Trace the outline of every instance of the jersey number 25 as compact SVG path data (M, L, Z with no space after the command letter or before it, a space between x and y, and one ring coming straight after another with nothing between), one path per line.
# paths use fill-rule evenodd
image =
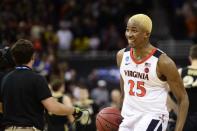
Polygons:
M129 80L130 88L129 94L132 96L136 96L141 97L145 96L146 92L146 89L144 87L144 82L140 81L137 81L136 84L133 80ZM136 89L135 87L136 85Z

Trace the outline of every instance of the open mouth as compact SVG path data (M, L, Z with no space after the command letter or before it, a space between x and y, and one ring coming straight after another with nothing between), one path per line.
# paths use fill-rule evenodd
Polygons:
M131 38L128 39L129 44L130 42L134 42L135 40Z
M134 41L134 39L135 38L131 37L126 38L129 40L127 41Z

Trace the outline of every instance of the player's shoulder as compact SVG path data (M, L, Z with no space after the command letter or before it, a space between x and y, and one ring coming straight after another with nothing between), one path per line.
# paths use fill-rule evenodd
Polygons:
M178 71L175 63L168 55L164 53L165 54L162 54L159 58L157 65L157 69L159 73L160 74L166 77L167 78L174 78L178 76L177 73L178 75Z
M130 48L128 47L126 48L124 48L118 51L116 55L117 65L120 67L121 62L124 54L124 52L130 51Z
M122 48L124 49L119 50L116 55L117 59L122 58L125 50L127 48Z
M123 54L126 48L122 48L124 49L120 49L117 53L117 55L119 55Z
M130 47L126 47L126 48L121 49L118 51L116 56L118 57L122 57L124 53L125 52L130 51L131 48Z
M159 62L157 63L164 65L168 65L175 64L173 60L165 53L162 53L159 57Z
M157 48L156 49L153 55L154 57L158 58L163 54L165 54L163 51Z
M175 63L167 54L163 53L159 58L157 66L158 68L158 72L159 70L160 74L162 74L167 77L168 76L169 78L169 74L171 78L173 75L177 76L176 73L177 72L178 74L178 71Z
M161 49L157 48L157 49L153 55L154 56L158 58L158 65L161 66L159 65L163 66L161 65L165 66L170 65L174 65L175 64L173 60L163 51Z
M119 55L123 53L124 53L125 48L121 49L117 52L117 56L119 53Z

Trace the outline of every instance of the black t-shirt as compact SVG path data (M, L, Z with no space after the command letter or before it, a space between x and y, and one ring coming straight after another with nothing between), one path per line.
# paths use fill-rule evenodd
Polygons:
M3 131L2 126L3 125L1 125L3 121L2 120L3 117L1 112L0 114L0 131ZM0 71L0 86L1 84L1 80L4 78L2 77L6 74L4 72Z
M184 85L186 89L189 99L190 103L189 106L189 111L188 109L189 114L191 112L197 112L197 69L195 68L196 69L189 67L184 67L186 68L182 68L181 76L183 80Z
M25 68L16 69L13 71L9 73L3 78L1 86L1 99L3 103L3 124L6 126L14 125L19 126L34 126L37 128L42 130L44 126L44 107L41 102L43 100L47 98L51 97L51 93L48 87L47 81L41 76L33 72L30 68L24 67Z
M4 72L0 72L0 84L1 86L1 81L5 73Z

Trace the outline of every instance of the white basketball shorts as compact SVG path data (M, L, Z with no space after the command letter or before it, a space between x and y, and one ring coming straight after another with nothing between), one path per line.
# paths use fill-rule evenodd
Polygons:
M166 131L167 126L168 122L168 118L169 119L167 115L161 115L147 114L143 114L137 115L136 114L129 116L125 117L119 127L119 131Z

